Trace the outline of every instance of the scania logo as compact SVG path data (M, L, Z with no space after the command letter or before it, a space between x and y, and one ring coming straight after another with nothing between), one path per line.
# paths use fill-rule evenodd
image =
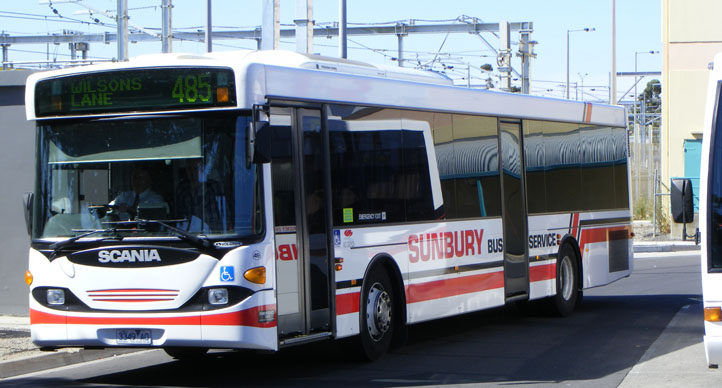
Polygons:
M127 250L102 250L98 252L98 261L101 263L106 263L111 262L115 263L130 262L152 262L154 261L161 262L161 259L157 249L149 249Z

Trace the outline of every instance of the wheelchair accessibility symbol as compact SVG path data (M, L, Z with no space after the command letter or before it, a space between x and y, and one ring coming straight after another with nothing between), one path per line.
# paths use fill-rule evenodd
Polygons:
M225 282L229 282L234 281L234 267L232 266L221 266L220 271L220 281Z

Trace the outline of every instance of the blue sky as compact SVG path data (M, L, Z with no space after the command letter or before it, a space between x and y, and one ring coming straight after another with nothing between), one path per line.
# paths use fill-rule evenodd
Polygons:
M534 22L532 39L538 42L535 48L536 58L531 62L532 94L562 97L566 75L566 31L594 27L594 32L573 32L570 36L570 81L578 86L583 82L585 87L584 100L608 100L608 77L611 70L611 0L508 0L504 1L372 0L347 0L348 21L351 25L416 20L416 24L426 24L441 20L453 20L462 15L479 18L485 22ZM634 71L635 52L645 52L637 55L639 71L661 71L661 55L646 52L661 50L661 16L659 0L616 0L617 71ZM405 58L428 64L436 57L435 68L440 70L442 63L455 68L448 73L452 77L465 77L468 63L472 66L472 82L481 85L489 75L477 70L480 65L490 62L496 70L496 58L478 37L465 34L412 35L404 40ZM45 1L41 5L39 0L0 0L0 29L11 35L59 33L66 29L89 33L115 30L113 20L101 15L94 15L109 27L95 25L87 14L77 14L86 8L61 0L53 1L53 7L64 17L92 23L61 23ZM262 0L213 0L213 29L251 29L261 25ZM378 64L397 65L391 58L396 56L396 36L354 37L349 42L349 58ZM173 28L187 31L205 28L205 0L173 0ZM131 22L149 28L159 28L161 24L160 0L128 0ZM338 22L338 0L314 0L314 20L320 24ZM13 45L9 53L11 60L44 60L47 54L45 45ZM338 39L318 39L314 40L314 52L337 57ZM255 41L215 40L213 51L231 50L235 48L255 48ZM291 27L295 12L295 0L281 0L281 24ZM108 58L116 56L116 45L91 44L90 56ZM130 56L160 51L160 43L139 43L129 45ZM84 0L83 4L99 10L115 11L117 0ZM173 51L200 53L205 49L203 44L175 41ZM50 46L50 58L68 59L69 51L66 45ZM618 78L618 99L633 84L633 77ZM294 40L283 40L280 48L295 50ZM37 21L9 12L42 15ZM484 34L495 47L499 42L493 35ZM572 98L582 93L572 85L570 93ZM518 34L512 32L512 43L518 42ZM649 78L638 83L642 90ZM519 70L518 58L512 64Z

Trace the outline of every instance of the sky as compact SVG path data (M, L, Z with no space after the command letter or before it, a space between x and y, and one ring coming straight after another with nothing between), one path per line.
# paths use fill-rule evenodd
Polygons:
M609 99L609 75L611 70L612 0L511 0L499 1L477 0L347 0L347 20L350 27L372 24L394 25L398 22L421 24L450 23L462 16L475 17L486 23L511 22L532 22L536 56L531 63L532 94L556 97L565 97L567 30L595 29L589 32L579 31L570 33L570 98L601 102ZM118 0L54 0L0 0L0 30L11 36L51 34L71 30L83 33L116 32L115 20L97 12L91 17L80 3L96 10L115 13ZM483 85L490 76L498 88L498 75L495 55L476 35L439 33L411 35L404 39L406 66L431 66L438 71L444 71L460 85L465 85L468 67L473 85ZM617 0L616 5L616 64L618 73L635 71L635 55L638 71L661 71L661 0ZM212 0L213 31L233 29L249 30L261 26L263 0ZM348 57L353 60L396 66L397 37L393 36L364 37L356 36L348 40ZM181 31L204 30L206 0L173 0L173 29ZM10 45L8 54L11 61L68 60L71 53L67 45L36 45ZM130 23L151 29L161 29L161 0L128 0ZM318 25L329 25L339 21L339 0L313 0L313 18ZM223 40L215 39L212 51L224 51L242 48L255 49L257 42L250 40ZM313 53L338 57L338 39L315 38ZM296 0L280 0L281 28L293 28ZM91 43L89 57L110 59L117 55L116 44ZM634 77L619 77L617 81L617 99L632 100ZM129 56L161 52L161 42L129 44ZM173 41L173 52L203 53L206 47L202 42ZM518 51L519 33L511 31L512 52ZM295 40L283 39L280 49L295 50ZM485 40L498 47L498 37L484 32ZM479 66L489 63L495 70L490 73L480 71ZM647 77L638 82L638 93L653 78ZM514 57L511 65L517 70L521 70L519 59Z

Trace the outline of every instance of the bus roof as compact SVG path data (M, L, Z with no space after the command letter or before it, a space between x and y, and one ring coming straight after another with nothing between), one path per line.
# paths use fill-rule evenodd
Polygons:
M377 106L516 118L559 121L621 127L626 126L626 112L622 107L454 86L446 76L433 72L405 68L373 65L361 62L279 50L269 51L240 50L205 54L155 54L136 57L126 62L102 64L36 73L28 78L26 93L26 113L29 120L38 119L35 114L35 84L42 80L81 73L159 67L225 67L233 69L236 81L237 105L228 109L250 109L253 104L263 104L269 99L292 100ZM150 115L157 112L141 112Z

